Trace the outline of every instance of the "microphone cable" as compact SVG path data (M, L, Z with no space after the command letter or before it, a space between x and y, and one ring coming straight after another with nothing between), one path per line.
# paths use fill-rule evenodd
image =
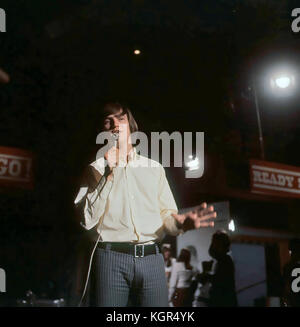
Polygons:
M78 307L80 307L85 296L89 279L91 270L92 262L94 255L96 249L101 235L99 231L99 235L96 241L91 254L90 259L89 266L86 279L85 286L83 292L83 293L79 302ZM104 174L101 178L96 188L97 190L101 183L103 183L101 189L98 194L101 193L107 179L106 176L105 172ZM119 134L117 133L112 133L112 137L114 138L115 146L116 147L117 147L117 143L119 138Z

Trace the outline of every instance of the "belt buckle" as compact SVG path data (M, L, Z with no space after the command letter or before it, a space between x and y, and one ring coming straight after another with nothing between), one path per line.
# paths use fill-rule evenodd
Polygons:
M137 244L139 245L134 245L134 257L144 257L144 244ZM142 247L142 254L140 255L137 254L137 249L139 246Z

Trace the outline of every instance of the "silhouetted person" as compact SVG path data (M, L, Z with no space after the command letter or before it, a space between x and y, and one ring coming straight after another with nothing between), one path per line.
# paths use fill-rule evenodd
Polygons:
M292 288L292 284L299 275L295 276L292 276L293 269L300 268L300 238L294 238L289 243L289 248L291 256L289 262L284 266L283 271L283 285L282 304L283 306L298 307L300 306L300 292L295 292ZM299 288L300 286L300 282L295 284Z
M209 295L208 306L215 307L232 307L237 306L237 301L235 289L235 270L233 261L231 257L228 253L230 249L230 241L229 237L225 231L218 231L213 234L212 239L209 250L209 255L217 261L215 268L214 274L204 273L199 276L199 282L205 282L209 281L211 284Z
M209 294L211 286L211 273L213 265L213 260L209 261L202 261L202 273L197 276L197 280L201 283L200 292L200 293L197 299L197 306L203 307L207 307L209 304Z

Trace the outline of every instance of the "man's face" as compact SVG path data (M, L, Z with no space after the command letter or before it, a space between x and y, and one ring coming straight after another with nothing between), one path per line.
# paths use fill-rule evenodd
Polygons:
M165 251L163 254L164 257L167 261L171 256L171 252L169 251Z
M121 109L118 113L109 115L104 119L103 128L104 131L108 131L114 133L119 133L119 141L120 143L127 142L130 135L130 129L127 115L123 113Z

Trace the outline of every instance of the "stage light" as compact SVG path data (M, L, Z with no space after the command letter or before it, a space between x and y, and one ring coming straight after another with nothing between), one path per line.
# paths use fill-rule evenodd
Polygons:
M271 87L272 89L277 88L282 89L286 89L294 85L295 83L295 79L293 75L283 75L279 76L273 77L270 79Z
M187 166L188 170L195 170L199 169L200 165L199 159L197 157L194 159L193 160L193 156L189 156L189 159L192 159L190 160L186 163L186 168Z
M289 87L291 83L291 79L287 76L282 76L284 77L280 77L275 80L276 85L280 88L285 88Z
M265 70L265 71L258 74L253 72L252 85L255 103L257 119L259 134L259 139L261 155L261 159L265 161L265 155L263 135L261 120L260 115L260 100L259 94L263 95L268 95L276 100L282 98L286 98L291 96L297 92L297 75L299 75L297 68L287 64L281 64L273 65ZM263 85L264 93L259 90ZM263 80L263 84L259 83ZM283 109L285 106L282 106Z
M284 65L272 67L267 71L265 73L267 84L269 83L269 87L268 85L267 88L271 89L273 97L274 96L287 96L292 95L296 85L296 80L295 75L296 77L297 72L295 67L290 67L286 64L287 65Z
M235 224L233 219L231 219L228 225L228 229L233 232L235 231Z
M135 55L140 55L141 53L141 51L137 49L135 49L134 52Z

